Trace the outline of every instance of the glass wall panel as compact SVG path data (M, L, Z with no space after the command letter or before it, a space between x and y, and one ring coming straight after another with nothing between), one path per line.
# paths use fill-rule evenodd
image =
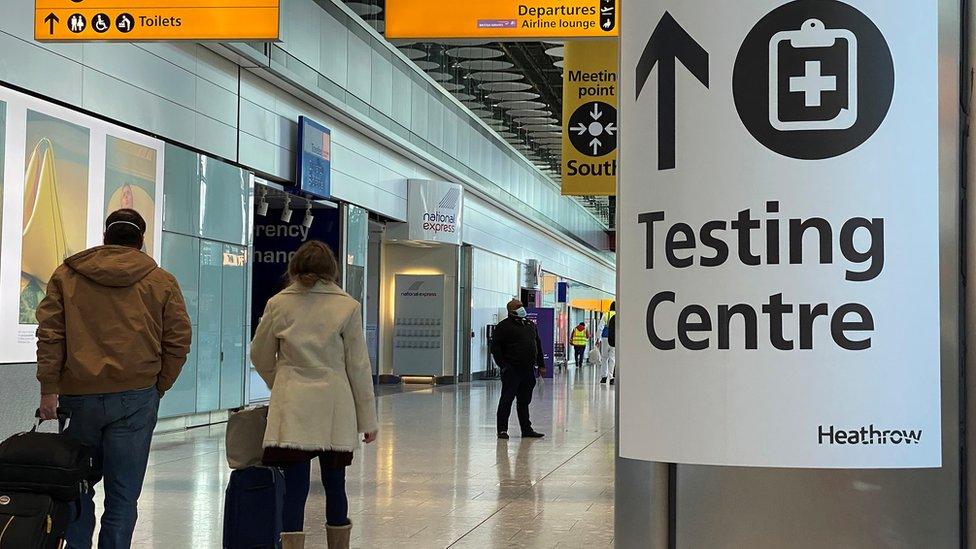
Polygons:
M197 412L204 412L216 410L220 407L220 355L222 322L223 244L204 240L200 244L200 275L199 318L198 329L195 335L198 343L197 400Z
M200 268L200 243L199 239L188 236L164 231L162 237L162 252L161 267L174 275L180 285L191 321L194 326L198 324L199 295L200 282L199 278Z
M247 259L246 249L240 246L224 245L223 251L221 328L220 409L228 409L240 406L243 402L246 361L245 360L245 327L247 310L245 306L246 271Z
M367 257L369 245L369 222L368 213L365 209L352 205L346 204L344 208L345 229L343 233L345 238L344 277L344 290L363 305L366 301L366 275Z
M199 221L200 201L198 168L199 164L199 155L179 147L166 144L164 162L164 217L163 230L188 235L199 235Z
M162 240L162 257L161 266L174 275L181 286L194 334L198 334L199 284L199 245L199 239L192 237L163 231ZM197 367L196 358L197 340L195 336L191 353L174 387L167 392L160 405L161 418L194 413L196 408Z
M241 169L226 163L200 155L200 190L201 236L208 239L243 245L247 243L249 229L248 216L248 203L250 180L249 174Z
M194 340L190 353L178 379L174 385L165 395L160 403L159 416L164 418L192 414L196 411L197 395L197 350L200 342ZM196 326L193 330L196 334Z

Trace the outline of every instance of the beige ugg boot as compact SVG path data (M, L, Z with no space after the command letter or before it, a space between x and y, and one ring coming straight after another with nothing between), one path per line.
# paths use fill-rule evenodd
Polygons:
M349 549L352 524L350 524L343 526L327 526L327 531L328 549Z
M289 532L281 534L281 549L304 549L305 545L305 540L306 534L303 532Z

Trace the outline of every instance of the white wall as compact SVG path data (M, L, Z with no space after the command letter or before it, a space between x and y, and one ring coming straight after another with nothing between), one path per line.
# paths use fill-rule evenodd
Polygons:
M471 329L476 335L471 341L471 373L486 371L488 351L485 339L485 327L489 324L494 324L503 319L499 314L511 299L519 295L519 263L514 260L488 252L475 247L472 251L471 264L472 277L471 286Z
M407 179L435 179L434 174L401 154L371 139L355 129L292 95L284 94L272 84L251 74L243 73L241 83L241 162L248 166L288 180L294 180L294 157L296 148L298 116L302 115L310 117L332 129L333 155L332 191L335 198L359 205L397 220L406 220Z
M527 263L529 259L539 259L544 270L562 277L579 282L611 294L615 293L615 271L581 253L558 239L549 235L467 193L464 202L463 241L473 246L522 263Z

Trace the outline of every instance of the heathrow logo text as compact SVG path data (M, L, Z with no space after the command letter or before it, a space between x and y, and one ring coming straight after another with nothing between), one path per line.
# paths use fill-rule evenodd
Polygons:
M832 425L828 426L820 425L818 429L818 443L822 445L826 444L853 445L857 444L870 445L906 445L919 444L922 434L922 430L893 429L880 429L872 425L849 429L839 429Z

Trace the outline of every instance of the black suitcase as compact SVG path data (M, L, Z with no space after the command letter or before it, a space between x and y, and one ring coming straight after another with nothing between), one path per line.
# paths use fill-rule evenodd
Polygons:
M73 518L72 511L72 504L54 499L51 495L0 491L0 549L59 549L63 546L64 535L68 525Z
M29 431L14 435L0 443L0 492L17 492L48 495L59 501L75 501L83 491L87 491L89 482L93 479L93 460L90 448L62 434L70 416L59 411L59 433L37 433L39 422Z
M232 471L226 492L223 530L223 548L228 549L280 549L280 538L282 530L285 483L285 479L281 470L273 467L254 466L244 469Z

